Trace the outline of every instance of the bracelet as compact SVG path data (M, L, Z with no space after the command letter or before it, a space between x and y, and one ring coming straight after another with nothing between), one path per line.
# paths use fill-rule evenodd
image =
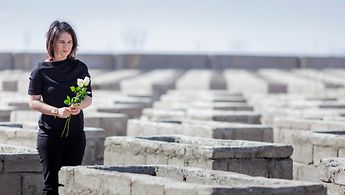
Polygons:
M58 108L54 108L51 112L55 119L58 115Z

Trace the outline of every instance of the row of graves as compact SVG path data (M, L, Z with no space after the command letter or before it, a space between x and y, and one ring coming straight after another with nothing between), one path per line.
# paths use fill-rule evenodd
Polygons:
M59 171L60 194L226 194L256 195L271 194L299 194L303 195L344 194L345 176L345 144L344 130L345 98L345 70L310 70L306 69L290 70L264 69L253 72L242 70L225 70L221 72L208 70L190 70L186 71L164 69L148 71L128 70L105 71L91 70L93 93L93 106L84 110L87 144L82 166L64 167ZM17 71L0 71L0 194L40 194L42 186L41 167L36 149L37 121L40 114L28 107L26 94L29 72Z

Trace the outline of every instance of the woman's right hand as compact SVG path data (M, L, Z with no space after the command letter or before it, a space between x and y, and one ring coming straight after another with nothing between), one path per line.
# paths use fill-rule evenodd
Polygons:
M61 118L68 118L70 115L69 108L67 107L60 107L62 108L58 108L58 117Z

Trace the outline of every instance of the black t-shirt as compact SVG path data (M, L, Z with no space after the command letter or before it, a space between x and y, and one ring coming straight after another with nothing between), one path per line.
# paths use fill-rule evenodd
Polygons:
M86 65L82 62L76 59L65 59L65 60L54 62L41 62L35 67L31 73L28 91L28 95L41 95L43 100L45 103L58 108L68 106L63 103L67 96L73 97L76 95L70 91L70 86L77 86L77 78L83 79L87 76L91 78ZM38 123L40 129L39 133L42 135L47 135L60 136L64 128L66 120L58 117L54 118L54 116L42 114ZM84 132L84 118L82 110L78 115L72 115L70 120L69 137L79 136ZM90 95L92 98L91 81L86 90L90 92L89 97Z

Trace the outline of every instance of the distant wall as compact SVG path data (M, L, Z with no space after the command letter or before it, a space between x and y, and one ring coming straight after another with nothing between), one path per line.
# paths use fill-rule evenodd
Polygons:
M167 55L163 54L122 54L116 56L119 60L119 66L127 68L127 67L131 68L150 69L155 69L159 68L168 69L172 68L179 69L209 68L210 64L206 55L181 55L171 54Z
M271 56L242 56L222 55L216 55L218 56L214 56L214 64L216 68L221 68L219 69L228 68L235 68L248 69L269 68L281 68L285 69L298 68L299 66L299 61L297 57L293 57Z
M9 69L15 69L30 70L36 65L40 62L45 60L46 56L46 54L42 53L0 53L0 70ZM90 69L109 69L111 70L116 68L116 63L115 56L110 54L80 54L76 57L86 63Z
M301 67L304 68L345 68L345 57L303 57L301 61Z
M0 70L9 69L13 69L13 58L11 53L0 53Z
M105 69L109 70L130 68L147 70L160 68L163 69L171 68L178 69L214 69L237 68L248 69L269 68L279 68L283 69L300 68L345 68L345 57L312 57L307 56L303 57L291 56L261 56L239 55L230 55L178 54L134 54L129 53L127 54L79 54L77 57L86 63L90 69ZM9 69L17 69L30 70L39 62L45 59L45 53L0 53L0 70Z

